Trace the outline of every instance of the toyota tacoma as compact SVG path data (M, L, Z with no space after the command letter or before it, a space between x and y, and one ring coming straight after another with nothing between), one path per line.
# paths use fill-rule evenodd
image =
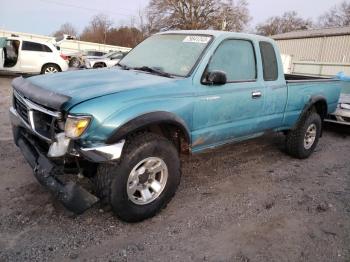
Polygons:
M177 190L181 178L180 154L195 154L227 144L257 137L271 131L285 133L286 152L299 159L307 158L312 154L321 136L323 121L328 114L336 110L341 88L350 83L334 78L319 78L300 75L285 75L276 43L271 39L254 35L216 31L171 31L153 35L141 43L122 59L116 67L107 69L74 71L57 74L13 79L13 106L9 109L15 142L32 168L38 181L45 186L70 210L79 214L99 201L106 201L118 217L124 221L135 222L150 218L166 206ZM63 179L67 173L85 176L93 182L94 190L89 191L74 180Z

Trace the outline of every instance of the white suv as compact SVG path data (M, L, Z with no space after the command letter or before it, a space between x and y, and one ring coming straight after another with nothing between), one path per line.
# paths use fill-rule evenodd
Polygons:
M54 73L68 70L68 59L63 55L60 52L54 44L47 42L41 42L23 39L16 37L0 37L0 71L12 72L17 73L40 74Z

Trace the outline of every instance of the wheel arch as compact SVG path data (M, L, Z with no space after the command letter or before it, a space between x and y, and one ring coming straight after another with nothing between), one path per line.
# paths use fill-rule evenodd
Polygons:
M52 65L57 66L60 72L62 72L62 71L61 67L57 64L55 63L49 62L44 64L43 64L41 68L41 71L39 72L43 73L45 66Z
M102 65L102 67L107 67L106 63L104 62L96 62L93 66L93 68L99 68L99 65Z
M328 113L328 106L326 98L323 96L320 95L316 96L312 96L306 104L303 109L300 115L298 120L294 125L292 129L292 130L296 129L298 125L308 113L309 112L312 110L314 110L320 115L322 122L326 117ZM322 131L321 134L322 136Z
M184 151L188 151L191 140L190 131L187 126L184 120L178 116L172 113L163 111L153 112L144 114L136 117L128 121L114 131L107 139L106 143L111 144L116 143L122 139L126 139L136 133L144 131L148 131L160 134L175 143L179 150Z
M320 116L322 120L327 116L328 112L328 106L326 98L324 96L318 95L320 96L312 96L304 107L299 120L309 111L315 108L316 111Z

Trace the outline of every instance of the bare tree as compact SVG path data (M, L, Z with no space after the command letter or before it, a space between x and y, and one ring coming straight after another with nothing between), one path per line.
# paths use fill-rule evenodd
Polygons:
M151 20L152 26L148 28L152 31L162 31L172 29L221 29L239 31L243 30L250 20L248 5L246 0L238 0L235 2L231 0L151 0L146 11L149 24Z
M143 10L139 10L138 19L138 27L141 31L144 37L145 38L157 32L157 30L155 24L156 16L151 13L149 9L145 9Z
M319 18L319 26L322 27L335 27L350 26L350 2L345 1L340 4L333 7L327 12L321 16Z
M89 41L99 43L104 43L104 44L108 41L107 37L109 29L110 30L113 23L108 16L104 15L105 14L101 14L93 17L88 26L84 29L82 35L81 33L80 39L84 41Z
M234 31L238 32L243 31L248 24L251 19L250 14L249 16L248 4L246 0L244 0L238 1L235 5L233 1L234 0L229 0L227 1L222 3L220 14L220 19L218 19L218 22L214 29L216 29Z
M311 28L312 28L313 24L311 20L309 19L304 19L298 16L297 12L293 11L289 11L291 12L286 12L281 16L276 16L268 18L265 22L257 25L256 28L257 33L263 35L267 36L271 36L276 34L285 33L298 30L305 30Z
M77 31L75 27L70 23L63 23L58 30L53 33L53 36L56 37L63 36L61 35L65 34L73 36L77 36Z
M138 29L134 27L128 27L124 27L116 28L112 28L108 33L108 44L123 46L128 47L134 47L143 40L144 40L144 36L142 32Z

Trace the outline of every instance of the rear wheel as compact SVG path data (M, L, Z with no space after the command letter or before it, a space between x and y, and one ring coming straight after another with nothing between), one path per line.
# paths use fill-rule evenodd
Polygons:
M118 165L102 165L98 170L97 176L103 178L110 177L109 189L104 193L108 193L111 206L116 215L123 220L129 222L137 222L152 217L165 207L172 198L176 191L179 184L181 175L179 155L174 145L169 141L163 137L152 133L144 133L134 137L126 144L122 159Z
M317 145L321 133L322 123L321 117L316 112L310 111L302 118L295 129L290 131L287 135L286 140L286 148L288 153L292 156L300 159L304 159L309 157L313 152Z
M102 68L106 67L106 65L102 63L98 63L94 65L93 68Z
M70 60L69 65L71 67L77 68L80 67L80 62L78 58L74 57Z
M61 71L60 67L54 64L46 64L48 65L44 65L41 72L42 74L46 74L57 73Z

